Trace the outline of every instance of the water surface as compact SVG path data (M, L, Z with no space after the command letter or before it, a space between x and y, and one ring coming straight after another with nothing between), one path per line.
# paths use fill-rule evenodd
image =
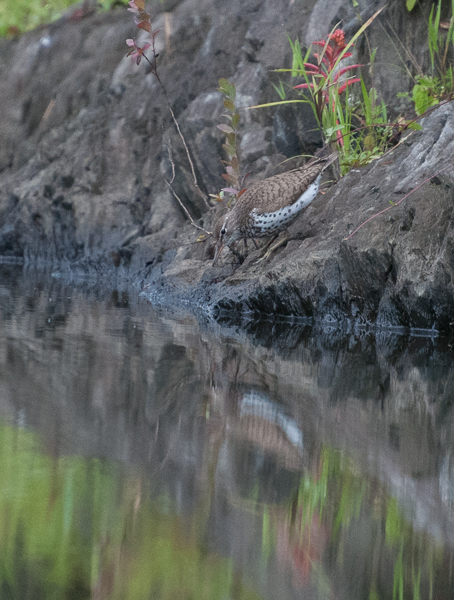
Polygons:
M453 574L454 516L453 402L454 378L451 348L442 339L356 332L345 335L330 328L315 332L307 324L248 323L225 327L190 315L157 311L134 291L72 287L59 280L2 266L0 278L0 598L77 599L334 599L357 600L454 598Z

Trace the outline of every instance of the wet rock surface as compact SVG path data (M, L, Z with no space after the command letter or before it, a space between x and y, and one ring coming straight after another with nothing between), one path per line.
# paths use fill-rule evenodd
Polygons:
M217 267L212 267L212 240L196 241L199 233L189 223L165 183L176 165L174 188L199 224L212 232L217 209L208 210L203 197L222 187L222 134L215 126L223 120L222 96L216 91L218 77L228 77L236 84L238 107L278 100L270 82L279 82L274 69L292 64L287 35L310 41L327 33L341 17L350 34L361 26L355 11L321 2L277 3L257 0L223 3L212 0L185 0L153 10L154 27L159 29L160 72L174 112L187 139L201 191L194 186L189 164L167 108L162 90L143 64L138 67L125 58L125 39L137 33L125 9L74 20L69 17L14 40L0 43L0 95L4 109L0 118L0 255L11 261L21 260L31 267L50 268L69 278L89 277L131 282L155 303L192 305L223 319L228 315L310 318L333 326L378 327L451 332L454 311L453 184L454 109L447 103L422 120L423 132L414 132L394 150L371 165L354 170L314 202L291 227L292 239L266 262L256 263L259 253L251 250L243 264L237 266L227 251ZM275 174L286 157L315 150L319 142L308 114L285 106L277 111L242 111L241 160L252 181ZM427 58L409 33L410 28L420 36L424 16L394 2L389 5L387 20L395 16L422 65ZM390 71L389 38L378 46L388 61L377 59L376 75L382 95L392 104L396 83ZM359 9L366 18L375 8L373 2L361 2ZM390 208L346 239L360 224L385 208ZM370 32L377 41L385 19L372 25ZM365 62L365 48L357 44L358 60Z
M423 132L415 132L398 149L367 167L351 172L324 195L320 195L290 229L293 238L265 263L257 263L258 251L252 252L241 266L232 265L233 259L226 254L224 267L213 267L190 251L184 259L174 259L169 267L151 269L148 293L151 298L158 301L168 295L209 306L216 314L231 311L253 314L310 317L335 325L347 319L355 326L406 327L416 330L423 329L450 330L453 311L453 231L452 218L454 191L450 162L454 113L449 104L425 119ZM347 240L356 228L377 213L389 209L366 224ZM446 171L431 179L429 177L446 167Z

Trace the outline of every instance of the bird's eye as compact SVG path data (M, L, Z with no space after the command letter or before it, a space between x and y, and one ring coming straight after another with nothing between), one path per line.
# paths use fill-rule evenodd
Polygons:
M226 231L225 227L223 227L220 232L222 234L220 235L225 235Z

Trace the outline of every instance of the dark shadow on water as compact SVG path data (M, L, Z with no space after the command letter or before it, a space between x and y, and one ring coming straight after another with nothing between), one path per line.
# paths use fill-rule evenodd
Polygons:
M183 313L156 311L132 289L102 289L88 283L76 287L10 266L0 266L0 598L139 598L247 598L376 600L398 598L453 598L452 563L454 555L454 375L451 349L443 338L336 328L301 322L240 321L223 324Z

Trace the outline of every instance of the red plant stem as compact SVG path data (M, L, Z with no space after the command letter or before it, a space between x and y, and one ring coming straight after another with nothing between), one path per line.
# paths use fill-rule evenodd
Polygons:
M356 234L359 229L375 218L379 216L398 205L420 188L433 178L449 168L454 165L454 162L451 162L445 167L437 172L426 179L397 202L373 215L365 221L358 227L347 237L342 240L345 241L349 240L352 236Z

